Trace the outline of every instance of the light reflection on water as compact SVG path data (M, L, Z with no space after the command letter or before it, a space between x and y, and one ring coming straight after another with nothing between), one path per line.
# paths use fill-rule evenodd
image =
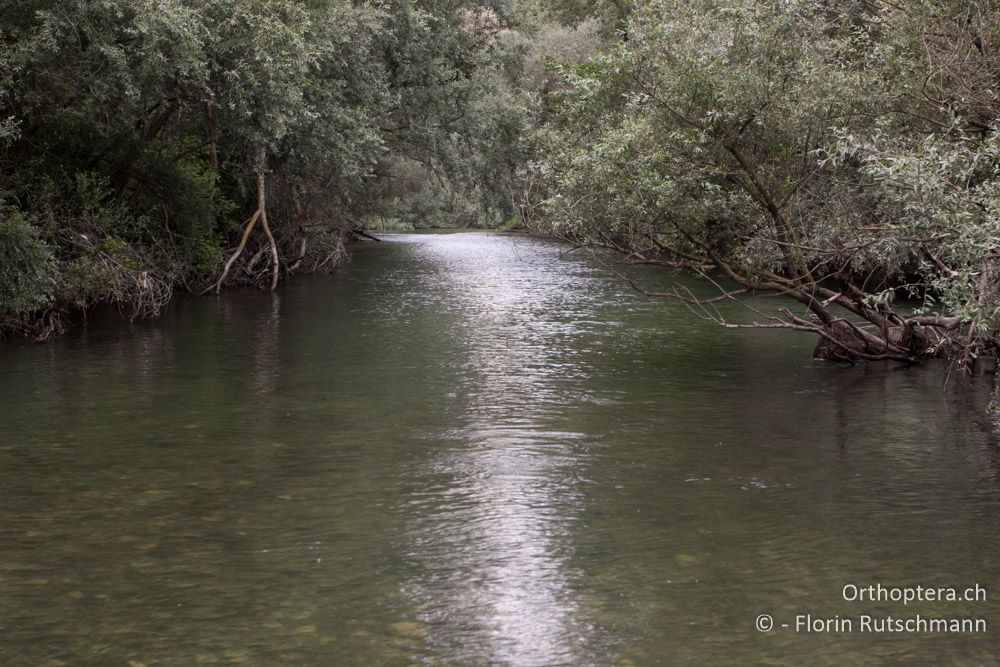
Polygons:
M944 654L955 664L996 664L996 637L875 637L757 633L756 614L899 612L892 607L858 609L837 599L844 583L980 584L1000 592L1000 464L996 425L980 411L989 389L987 381L943 389L935 369L839 368L808 361L810 340L764 332L724 333L673 304L644 300L583 253L560 257L561 247L539 239L472 233L399 235L359 249L352 265L338 276L296 279L275 296L253 290L179 302L164 319L130 327L99 317L82 333L50 346L0 346L0 512L0 664L105 664L397 665L896 664ZM925 610L980 615L1000 624L996 598L973 608ZM638 279L661 283L663 273L642 272Z
M580 639L587 637L574 615L576 611L570 586L573 573L569 565L566 544L568 517L554 510L571 502L575 492L559 482L564 476L558 454L526 448L527 442L516 434L467 433L481 443L475 450L435 464L435 475L445 475L454 485L445 493L416 504L413 508L420 516L411 530L408 556L421 572L407 589L418 605L421 620L442 632L431 630L429 640L458 660L470 663L482 658L483 650L511 664L540 665L572 661ZM462 637L479 636L487 641L486 646L471 646Z
M589 296L569 275L550 270L543 281L535 273L540 267L522 261L513 264L508 253L494 253L489 245L469 243L467 238L455 237L417 237L416 241L431 240L422 254L426 262L442 267L443 276L476 276L477 281L456 292L457 308L464 316L442 335L469 342L460 364L464 427L445 434L451 446L423 465L428 476L447 480L439 489L415 502L414 513L419 518L407 536L413 541L407 552L420 574L407 589L421 609L420 618L432 628L429 640L454 659L474 665L484 650L511 665L571 664L593 631L578 619L570 580L580 575L569 565L569 529L581 495L573 476L582 456L574 448L581 434L545 430L545 419L569 399L558 395L557 382L574 369L559 362L578 324L557 318L575 317ZM487 646L469 646L462 636L485 637Z

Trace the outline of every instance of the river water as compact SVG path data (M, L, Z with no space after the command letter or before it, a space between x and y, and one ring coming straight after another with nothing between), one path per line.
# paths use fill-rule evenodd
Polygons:
M644 298L595 258L542 239L484 233L394 235L356 249L352 263L336 275L296 278L277 293L235 290L216 298L180 299L161 320L131 325L103 316L53 345L9 343L0 348L0 665L509 665L513 666L999 664L1000 655L1000 427L984 414L988 382L961 383L932 368L840 367L809 360L813 340L790 332L724 331L675 303ZM982 586L986 601L909 604L843 600L844 586ZM862 633L859 616L912 618L916 615L985 619L986 633ZM852 632L795 632L796 615L854 620ZM676 278L644 270L635 278L657 287ZM754 627L765 612L776 622L770 633Z

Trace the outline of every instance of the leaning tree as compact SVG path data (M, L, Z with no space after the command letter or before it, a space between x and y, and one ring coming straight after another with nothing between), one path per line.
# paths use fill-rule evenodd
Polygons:
M629 19L629 38L586 63L561 67L564 88L559 112L542 132L542 156L527 176L544 184L539 226L581 244L600 245L623 253L629 262L683 269L702 276L721 289L717 297L704 300L681 288L656 294L682 300L722 326L794 329L818 335L817 357L834 360L895 360L910 364L928 356L948 355L971 368L979 357L995 355L1000 318L995 261L1000 234L997 121L1000 106L981 86L997 82L1000 11L977 1L943 9L933 3L828 2L801 0L780 3L656 0L642 4ZM773 312L756 311L752 323L730 322L712 304L752 292L780 293L790 300Z

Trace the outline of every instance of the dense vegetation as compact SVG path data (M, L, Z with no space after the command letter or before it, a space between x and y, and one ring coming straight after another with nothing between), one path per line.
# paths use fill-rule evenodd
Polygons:
M626 6L618 21L620 39L591 60L561 68L563 87L556 112L540 135L539 158L528 175L542 194L532 211L539 226L580 242L612 247L634 261L693 271L718 284L721 299L738 299L740 293L765 291L785 295L791 300L774 312L756 312L754 326L799 329L819 335L818 357L843 360L888 359L911 362L927 356L948 355L970 369L979 358L996 356L1000 323L997 256L1000 237L1000 4L980 1L930 2L791 0L650 0ZM710 303L675 290L666 295L684 301L704 317L732 327Z
M3 329L45 337L60 329L61 315L101 301L116 303L130 316L155 315L178 286L196 293L240 283L276 284L283 274L332 267L344 256L344 242L370 218L432 216L441 224L468 224L485 219L503 221L513 213L510 185L527 119L527 106L509 80L519 75L513 49L501 37L510 19L463 0L395 0L353 3L336 0L11 0L0 5L0 321Z
M694 272L718 286L720 300L762 290L788 296L775 312L757 312L752 326L798 329L819 336L818 356L841 360L951 357L968 368L1000 349L1000 172L1000 4L984 0L891 2L880 0L610 0L484 4L452 0L391 0L380 2L261 0L18 0L0 7L0 313L5 327L44 336L58 328L58 313L99 301L113 301L135 315L155 313L177 285L197 293L233 283L275 284L285 274L335 266L354 231L389 226L498 226L511 220L579 243L613 248L635 262ZM737 327L706 301L677 290L665 294L724 326Z

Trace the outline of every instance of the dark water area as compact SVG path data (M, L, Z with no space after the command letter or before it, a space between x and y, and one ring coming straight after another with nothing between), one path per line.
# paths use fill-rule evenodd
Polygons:
M0 665L515 665L1000 665L1000 425L985 414L989 380L945 382L944 368L840 367L809 360L814 340L791 332L721 330L680 304L644 298L592 257L538 238L484 233L394 235L358 248L350 265L335 275L298 278L274 294L235 290L217 298L180 299L161 320L131 324L100 317L63 340L48 345L4 344L0 355ZM844 586L982 586L986 601L898 603L843 600ZM985 633L861 632L858 618L984 618ZM795 632L797 615L854 620L851 632ZM656 287L676 278L644 270L636 278ZM775 629L758 631L759 615L772 615ZM744 317L735 304L725 304L726 316ZM712 287L691 281L690 289L707 294Z

